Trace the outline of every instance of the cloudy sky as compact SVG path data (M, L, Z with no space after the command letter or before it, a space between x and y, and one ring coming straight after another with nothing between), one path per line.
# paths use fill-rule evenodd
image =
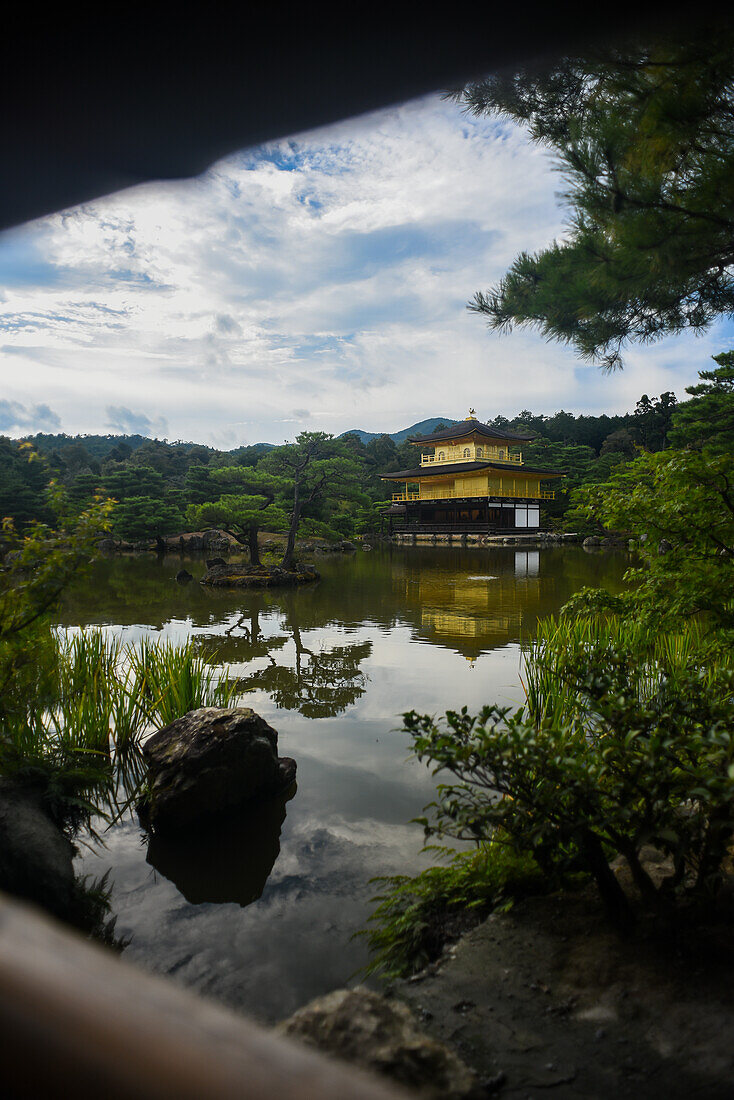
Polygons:
M626 371L611 377L575 359L571 351L523 330L499 337L465 307L475 290L495 283L520 249L537 250L564 233L564 213L555 196L560 184L547 153L531 146L520 129L494 121L469 119L452 104L431 97L228 158L194 181L141 186L0 235L0 433L18 436L35 431L130 432L203 442L226 448L245 443L291 439L302 429L394 431L429 416L465 417L470 404L481 418L520 411L622 412L632 408L641 393L682 392L711 355L734 345L734 327L721 324L701 338L683 337L628 352Z

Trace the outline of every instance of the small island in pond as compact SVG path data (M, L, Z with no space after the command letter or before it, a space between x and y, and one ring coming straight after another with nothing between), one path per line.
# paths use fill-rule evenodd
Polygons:
M314 566L297 564L290 570L275 566L253 565L246 562L229 564L222 561L209 567L201 580L202 584L215 587L237 587L260 588L282 586L296 586L315 582L321 578Z

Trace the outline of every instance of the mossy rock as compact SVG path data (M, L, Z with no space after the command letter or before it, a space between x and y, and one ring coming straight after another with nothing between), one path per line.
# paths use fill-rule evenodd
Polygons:
M260 588L275 587L292 587L316 582L321 578L317 570L309 566L299 566L294 570L285 570L279 567L258 567L239 564L225 565L212 566L203 577L201 583L208 586L233 588L246 587Z
M277 732L250 708L221 708L205 707L190 712L157 732L146 741L143 752L148 768L146 793L137 808L145 826L155 830L170 832L257 798L274 796L291 786L295 778L295 761L277 756Z

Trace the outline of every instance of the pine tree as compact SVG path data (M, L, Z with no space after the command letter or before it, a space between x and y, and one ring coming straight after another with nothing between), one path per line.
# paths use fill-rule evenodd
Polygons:
M688 329L701 332L718 316L734 314L734 33L728 27L691 32L685 40L666 38L567 57L544 69L522 70L471 83L452 95L473 114L499 114L527 126L532 140L552 150L567 187L562 197L571 210L567 237L536 254L520 253L499 285L475 295L468 308L487 317L490 328L508 332L515 324L536 326L544 335L571 344L583 358L597 361L610 369L622 365L621 350L631 341L650 341Z
M369 506L369 498L361 489L364 462L352 450L349 444L321 432L305 432L298 436L295 443L271 450L261 463L261 469L270 471L288 485L286 495L289 511L288 535L282 563L283 569L293 569L295 562L295 543L300 523L304 516L309 516L327 533L338 533L338 527L332 526L340 511L351 503Z
M211 471L210 482L219 486L220 494L217 499L189 505L186 518L195 526L206 525L222 527L241 544L248 547L251 566L261 567L258 538L259 531L265 527L273 531L284 531L288 525L288 517L280 502L276 502L276 494L282 497L287 487L284 481L258 469L239 466L221 468Z
M693 399L678 405L669 438L672 445L678 447L686 446L718 453L734 454L734 351L731 350L712 357L718 369L699 372L701 383L685 388Z

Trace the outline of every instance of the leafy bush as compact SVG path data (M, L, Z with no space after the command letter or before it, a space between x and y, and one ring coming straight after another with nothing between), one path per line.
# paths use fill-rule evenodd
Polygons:
M588 485L575 491L576 513L600 524L606 530L623 531L635 537L640 563L626 574L630 589L615 599L604 591L584 590L569 603L569 612L585 614L612 604L630 619L640 619L660 630L676 630L685 620L702 615L712 629L734 631L734 459L730 453L705 453L672 450L651 454L645 453L617 470L606 484Z
M681 892L691 896L715 895L723 882L722 864L734 830L734 671L722 661L706 664L684 645L660 640L651 646L650 634L624 645L622 626L573 623L555 634L548 630L525 654L530 683L527 706L516 711L491 705L473 717L465 709L447 713L443 724L411 711L403 717L415 754L454 778L440 785L432 819L422 819L428 834L487 840L499 829L518 854L529 854L549 874L576 869L591 873L612 916L622 925L631 919L628 902L607 861L618 852L626 861L644 904L659 911ZM642 846L653 843L672 859L673 873L658 888L639 859Z

